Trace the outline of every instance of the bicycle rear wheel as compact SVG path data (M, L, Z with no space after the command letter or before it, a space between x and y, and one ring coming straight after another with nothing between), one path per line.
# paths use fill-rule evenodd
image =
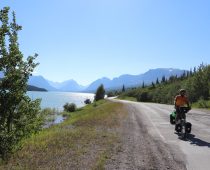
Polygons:
M185 139L187 134L186 133L186 129L185 124L186 123L182 122L181 131L181 138L184 139Z

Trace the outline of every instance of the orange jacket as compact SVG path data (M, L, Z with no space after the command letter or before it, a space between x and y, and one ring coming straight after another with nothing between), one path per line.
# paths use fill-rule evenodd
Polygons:
M177 95L175 98L174 105L175 103L175 106L181 107L179 106L189 105L189 102L187 97L185 96Z

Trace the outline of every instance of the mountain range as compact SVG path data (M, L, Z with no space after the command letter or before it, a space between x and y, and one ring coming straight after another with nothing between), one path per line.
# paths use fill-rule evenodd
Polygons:
M166 79L173 75L174 76L178 76L182 75L185 70L169 68L159 68L155 69L151 69L148 71L142 74L137 75L133 75L125 74L115 78L111 79L104 77L96 80L89 85L88 86L84 86L80 85L75 81L71 79L63 82L55 82L48 80L41 76L31 76L29 79L28 84L31 85L46 89L46 90L51 91L60 91L81 92L95 92L99 85L103 84L106 90L109 89L117 89L122 88L123 84L126 88L129 87L141 86L144 81L144 84L151 84L152 82L156 82L157 78L160 81L164 75Z
M77 92L85 90L86 86L79 85L77 82L72 79L70 80L69 80L59 83L60 82L55 82L48 80L48 83L53 87L59 90L60 91L68 91Z

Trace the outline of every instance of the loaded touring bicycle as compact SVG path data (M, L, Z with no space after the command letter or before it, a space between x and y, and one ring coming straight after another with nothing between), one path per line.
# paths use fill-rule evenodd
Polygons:
M175 121L176 115L176 111L173 111L170 115L170 123L174 125L175 123L175 130L179 135L180 133L180 137L183 139L187 137L187 134L191 133L192 124L191 123L186 121L186 113L191 109L188 107L182 107L178 108L181 110L179 110L180 114L180 120L179 118L177 125Z

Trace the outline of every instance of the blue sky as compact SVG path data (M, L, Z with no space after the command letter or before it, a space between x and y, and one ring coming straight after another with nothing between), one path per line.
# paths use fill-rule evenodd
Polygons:
M41 64L35 70L36 74L41 75L50 80L57 81L62 81L70 79L74 79L81 84L86 85L95 80L102 77L112 78L124 74L140 74L154 68L172 68L189 69L202 63L206 64L210 64L210 1L206 0L103 0L23 0L19 1L15 0L0 0L0 7L9 6L16 12L17 20L18 24L23 26L23 30L19 34L19 41L21 50L25 57L38 53L39 55L36 61Z

